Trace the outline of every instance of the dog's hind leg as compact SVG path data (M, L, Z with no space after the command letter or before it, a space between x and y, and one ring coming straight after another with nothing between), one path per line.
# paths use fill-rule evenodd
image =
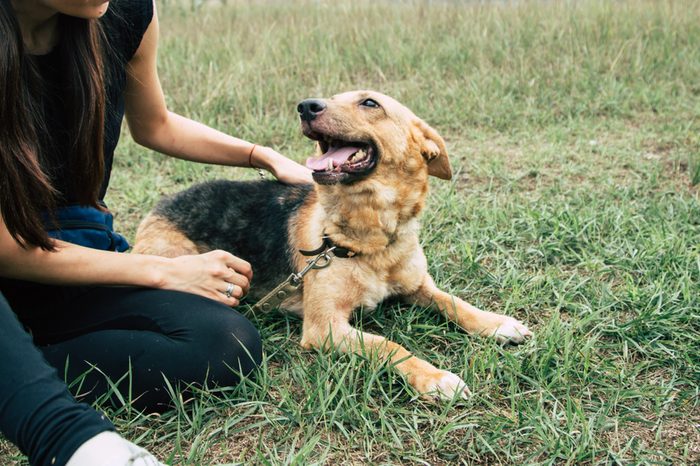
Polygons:
M511 317L482 310L466 302L439 289L435 284L431 276L426 274L418 290L412 294L403 297L404 301L426 307L431 306L437 307L441 313L464 329L469 333L494 337L500 342L521 343L527 337L532 336L532 332L521 322Z
M138 228L132 253L141 254L151 254L170 258L177 257L184 255L193 255L208 251L202 250L170 222L164 218L150 213L141 223Z
M303 297L305 301L302 346L308 349L315 348L328 349L332 347L341 351L377 357L381 361L391 362L397 371L425 398L433 398L438 397L443 399L466 398L470 393L464 381L457 375L437 368L428 362L413 355L402 346L383 337L358 330L351 326L347 318L352 309L339 309L335 307L338 303L326 302L327 309L333 309L332 314L320 308L307 307L309 301L306 290Z

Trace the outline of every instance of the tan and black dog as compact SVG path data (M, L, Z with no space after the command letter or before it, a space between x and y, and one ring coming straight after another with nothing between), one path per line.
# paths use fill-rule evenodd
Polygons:
M405 348L382 337L357 330L350 323L352 311L357 308L371 309L387 297L398 296L407 302L436 309L471 334L490 336L500 341L518 343L532 333L515 318L483 311L437 288L427 269L426 259L419 242L419 219L428 191L428 175L450 180L452 172L443 140L436 131L395 100L376 92L355 90L326 99L307 99L298 105L304 135L318 142L319 155L306 161L313 171L315 186L287 186L274 182L215 181L201 184L161 201L139 226L134 251L172 257L223 249L250 262L256 270L249 297L258 299L293 273L305 268L307 258L298 251L318 249L326 234L334 245L351 251L352 257L334 259L327 268L313 270L305 276L302 288L280 306L303 317L302 345L307 348L333 346L343 351L376 354L380 359L393 361L395 367L420 394L445 398L468 395L468 389L460 377L413 356Z

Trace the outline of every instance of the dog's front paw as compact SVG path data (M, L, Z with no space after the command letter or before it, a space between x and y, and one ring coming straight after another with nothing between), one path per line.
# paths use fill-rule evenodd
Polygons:
M503 321L490 333L499 343L509 343L518 344L523 342L527 338L533 336L533 333L520 321L511 317L503 316Z
M466 399L471 393L465 382L458 376L450 372L441 370L438 370L433 373L416 376L413 385L423 398L432 400L435 399L450 400L456 397Z

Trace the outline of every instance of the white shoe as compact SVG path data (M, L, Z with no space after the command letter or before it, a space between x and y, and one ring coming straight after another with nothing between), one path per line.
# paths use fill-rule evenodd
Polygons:
M88 440L78 448L66 464L66 466L166 466L144 449L128 441L114 432L103 432Z

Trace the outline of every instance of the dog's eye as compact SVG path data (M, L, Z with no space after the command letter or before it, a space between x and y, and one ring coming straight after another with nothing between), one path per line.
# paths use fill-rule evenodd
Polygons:
M380 106L376 101L370 98L364 100L359 104L362 106L373 108L379 108Z

